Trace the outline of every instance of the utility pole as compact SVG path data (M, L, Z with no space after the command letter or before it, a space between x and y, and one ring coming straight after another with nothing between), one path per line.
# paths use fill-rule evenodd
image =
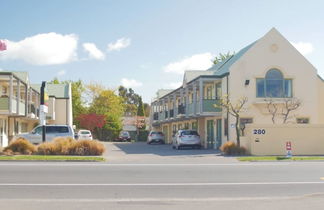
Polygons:
M42 125L42 142L45 142L46 140L46 113L48 112L48 108L46 103L44 102L49 99L48 98L46 91L46 81L43 81L41 86L40 105L40 115L39 117L40 121L40 125Z

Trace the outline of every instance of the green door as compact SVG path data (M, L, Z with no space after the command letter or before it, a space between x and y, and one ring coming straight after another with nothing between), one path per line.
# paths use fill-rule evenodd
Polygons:
M219 149L222 143L222 121L221 119L217 119L216 124L217 128L216 126L216 149Z
M213 149L214 147L214 121L212 120L207 120L207 148L209 149Z

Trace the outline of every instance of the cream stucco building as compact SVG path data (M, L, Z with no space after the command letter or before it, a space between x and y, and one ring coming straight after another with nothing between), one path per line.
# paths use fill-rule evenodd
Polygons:
M28 72L17 72L1 71L0 74L0 146L5 147L16 134L18 134L31 131L39 122L40 92L40 85L31 85L30 82ZM48 124L63 124L72 125L72 103L71 84L48 84L47 86L49 98L47 121Z
M244 96L248 99L241 114L240 122L243 142L250 149L251 142L259 142L261 146L265 136L270 137L265 133L256 140L252 133L251 126L264 130L261 125L266 125L272 127L282 127L296 125L296 129L300 126L314 126L324 131L324 110L324 82L313 65L284 37L274 28L262 37L244 48L231 57L205 71L185 71L183 85L175 90L159 91L157 97L152 103L151 125L155 129L164 131L168 142L171 143L172 133L181 128L198 129L205 148L218 148L227 141L235 141L236 132L234 127L235 118L222 109L213 104L219 104L219 100L227 94L233 103ZM289 118L284 124L281 113L285 102L296 98L301 102L299 107L290 113ZM275 104L278 110L273 123L268 107L269 101ZM274 150L271 154L283 152ZM308 146L305 142L300 147ZM272 141L267 144L273 144L277 141ZM323 140L323 155L324 153L324 138ZM289 132L295 132L291 128ZM248 128L245 133L244 127ZM267 147L266 143L262 146Z

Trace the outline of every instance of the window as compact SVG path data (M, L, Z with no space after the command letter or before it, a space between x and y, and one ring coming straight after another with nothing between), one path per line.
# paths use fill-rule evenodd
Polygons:
M26 133L28 129L26 128L28 128L28 124L26 123L21 123L21 125L20 132L25 133Z
M189 123L185 123L184 125L184 129L189 129Z
M221 83L217 83L216 86L216 99L221 99L222 91L221 87Z
M309 122L309 118L298 118L296 119L298 124L308 124Z
M226 117L224 120L224 135L227 136L228 134L228 120Z
M283 98L292 97L292 80L290 79L285 79L280 71L276 69L270 69L266 74L265 78L262 78L256 79L256 83L257 97L264 97Z

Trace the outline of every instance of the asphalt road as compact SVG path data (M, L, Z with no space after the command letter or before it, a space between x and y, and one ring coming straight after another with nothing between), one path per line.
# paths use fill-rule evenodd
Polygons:
M49 163L31 162L0 162L0 209L95 209L202 209L323 209L324 203L324 162L299 162L243 163L234 161L230 162L219 159L213 163L191 163L190 159L182 159L180 163L162 163L164 159L172 158L173 156L167 156L157 155L155 164L150 158L150 163L129 163L129 159L123 163L67 163L53 162ZM202 151L196 151L203 160L216 158L208 152L205 157ZM129 153L130 157L144 154Z

